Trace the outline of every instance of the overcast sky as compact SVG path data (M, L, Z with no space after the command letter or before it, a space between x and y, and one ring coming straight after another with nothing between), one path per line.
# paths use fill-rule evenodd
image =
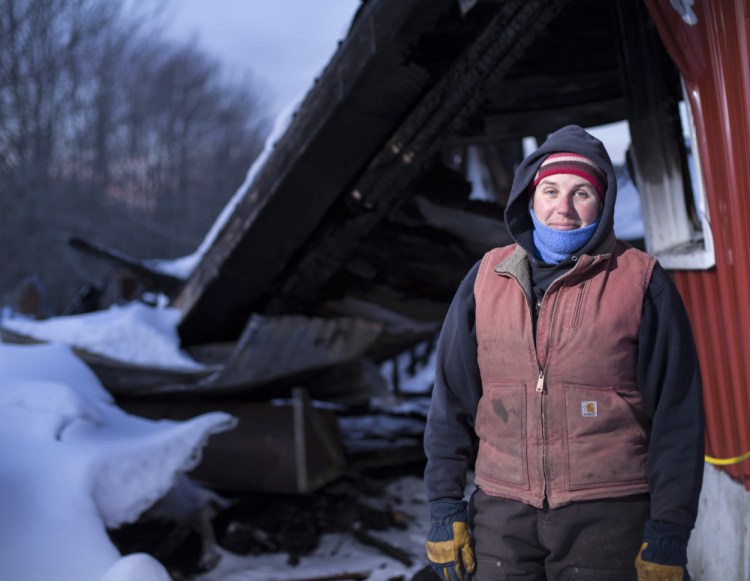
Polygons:
M205 52L222 60L232 70L249 71L268 88L274 112L278 112L310 88L314 80L335 51L339 40L345 36L354 14L361 0L164 0L167 28L164 33L177 40L188 40L194 37Z

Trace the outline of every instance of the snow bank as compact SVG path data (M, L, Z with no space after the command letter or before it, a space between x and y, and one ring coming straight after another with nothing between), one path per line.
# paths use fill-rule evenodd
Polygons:
M169 577L161 565L145 555L123 560L104 529L135 521L142 512L171 489L178 476L196 466L209 435L233 428L235 419L218 411L183 422L145 420L121 411L88 367L63 345L16 346L0 344L0 515L0 578L18 581L85 581L133 579L160 581Z

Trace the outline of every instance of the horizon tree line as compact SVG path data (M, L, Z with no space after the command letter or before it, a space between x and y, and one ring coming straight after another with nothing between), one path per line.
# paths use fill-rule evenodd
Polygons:
M193 252L227 201L241 184L253 160L260 152L270 124L264 88L251 77L235 75L193 43L178 44L159 34L159 12L122 0L0 0L0 244L4 257L0 262L0 305L13 305L25 281L34 280L46 290L45 315L62 313L81 287L101 279L111 267L74 251L65 242L74 235L138 258L174 258Z

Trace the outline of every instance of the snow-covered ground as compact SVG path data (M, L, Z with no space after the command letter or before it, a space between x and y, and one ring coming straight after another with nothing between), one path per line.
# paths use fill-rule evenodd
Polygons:
M114 360L178 369L198 365L179 350L173 310L135 303L97 313L35 321L5 313L0 322L2 327L46 343L34 345L0 344L0 505L0 579L18 581L161 581L169 578L163 566L143 553L122 558L105 530L136 521L142 513L173 488L179 477L199 463L200 453L210 435L233 427L234 418L218 411L183 422L146 420L126 413L117 406L89 367L72 352L75 348L105 355ZM422 546L428 529L427 512L421 478L407 477L392 481L385 493L406 517L406 527L382 533L385 541L406 551L414 563L407 565L355 540L351 535L326 535L316 550L293 567L284 552L247 558L219 549L222 557L218 567L195 580L286 580L352 572L366 574L368 581L386 580L402 575L408 580L425 565ZM404 375L403 392L423 391L431 382L429 361L413 376ZM402 369L411 362L406 356L398 361Z

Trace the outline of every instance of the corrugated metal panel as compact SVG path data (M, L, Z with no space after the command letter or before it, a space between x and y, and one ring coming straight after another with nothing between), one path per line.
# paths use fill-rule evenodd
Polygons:
M707 454L720 458L736 457L750 450L750 190L750 0L728 0L694 3L693 8L698 22L694 25L688 24L672 7L669 0L647 0L648 9L670 54L682 73L693 110L715 245L716 267L708 271L681 271L672 273L688 309L695 332L704 381L707 418ZM750 459L724 467L726 471L750 490Z

